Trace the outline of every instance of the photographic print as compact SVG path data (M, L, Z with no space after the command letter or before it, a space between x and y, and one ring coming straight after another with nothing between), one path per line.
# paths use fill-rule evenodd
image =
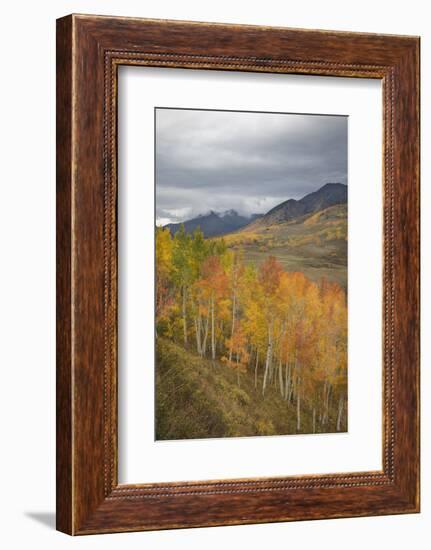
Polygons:
M156 440L332 433L347 431L348 416L347 391L347 161L348 117L333 115L155 108L155 258Z

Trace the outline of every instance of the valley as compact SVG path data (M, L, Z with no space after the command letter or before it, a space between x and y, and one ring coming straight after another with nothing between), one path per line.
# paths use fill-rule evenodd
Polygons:
M314 282L324 279L337 283L347 291L347 186L339 183L327 183L316 191L305 196L301 200L289 199L279 204L264 214L254 214L248 218L239 214L233 210L221 213L212 211L181 223L164 225L174 236L182 225L186 233L191 235L196 229L200 229L205 237L216 242L224 242L228 248L234 251L242 251L245 263L258 267L268 255L274 255L286 271L303 273Z
M336 282L346 289L347 285L347 204L333 206L313 214L302 216L296 219L267 226L256 224L249 225L238 231L216 238L225 242L227 247L236 250L243 249L245 263L260 265L269 254L275 256L286 271L301 271L314 282L324 278Z

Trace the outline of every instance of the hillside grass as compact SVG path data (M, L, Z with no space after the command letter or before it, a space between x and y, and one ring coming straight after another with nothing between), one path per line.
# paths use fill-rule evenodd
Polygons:
M230 249L243 249L245 262L254 264L258 266L269 255L275 256L286 271L300 271L313 281L318 281L323 278L336 282L346 289L347 285L347 205L343 204L331 207L308 216L266 227L260 226L258 221L236 232L228 234L222 237Z
M233 369L220 362L201 358L169 340L159 337L156 343L156 440L163 440L232 437L312 433L312 411L305 401L301 409L301 430L296 430L296 404L283 400L275 387L269 387L264 399L261 393L262 365L259 374L259 385L257 390L254 386L254 372L250 370L240 375L240 382L238 386L237 374ZM336 410L330 409L329 421L324 431L327 433L336 432Z

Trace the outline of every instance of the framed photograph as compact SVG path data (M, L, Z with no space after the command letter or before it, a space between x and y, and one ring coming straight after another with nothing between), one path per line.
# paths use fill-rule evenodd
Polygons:
M84 534L419 512L419 37L108 17L72 15L57 20L57 529L72 535Z

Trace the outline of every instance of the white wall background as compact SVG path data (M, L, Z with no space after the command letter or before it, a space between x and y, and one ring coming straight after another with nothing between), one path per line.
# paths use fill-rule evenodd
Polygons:
M1 358L0 409L1 434L0 539L4 549L32 547L47 549L78 548L168 548L206 549L244 545L250 549L268 547L354 549L384 546L395 550L409 547L419 550L429 547L426 538L431 520L430 431L431 394L430 385L431 338L423 337L422 356L422 454L422 514L416 515L263 525L71 538L54 531L55 367L55 19L71 12L273 25L296 27L422 35L422 99L431 97L431 34L427 2L416 0L405 1L393 0L350 2L343 0L304 0L290 3L267 0L262 4L248 0L207 2L196 0L150 0L146 2L135 0L62 0L38 2L16 0L3 4L0 34L2 58L0 117L1 154L0 217L1 230L0 311ZM422 325L424 336L431 330L431 210L430 167L427 156L422 154L422 234L423 250L422 273ZM422 103L422 152L431 151L431 127L430 104L425 99Z

